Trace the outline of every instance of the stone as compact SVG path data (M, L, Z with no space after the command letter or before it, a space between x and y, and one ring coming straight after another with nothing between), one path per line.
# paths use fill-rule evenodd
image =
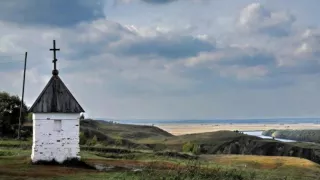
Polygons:
M32 162L43 161L50 161L54 160L60 163L68 159L77 158L75 159L80 159L79 153L80 149L79 144L79 126L74 126L80 124L79 120L80 114L78 113L42 113L34 113L33 116L33 139L32 152L31 156ZM55 129L55 120L61 120L61 129ZM46 119L50 117L49 121Z

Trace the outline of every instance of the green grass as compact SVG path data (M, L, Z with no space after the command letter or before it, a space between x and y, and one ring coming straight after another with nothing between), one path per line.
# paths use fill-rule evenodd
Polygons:
M298 158L286 157L226 155L234 146L239 145L238 148L249 154L259 152L277 152L275 147L282 146L288 151L292 149L308 148L316 152L320 149L319 145L307 143L284 143L273 140L265 140L255 137L229 131L222 131L174 136L156 127L150 126L127 125L110 123L107 122L86 120L81 122L81 130L85 135L89 143L91 138L96 136L98 140L97 145L81 145L81 156L84 161L90 164L95 165L99 164L107 166L114 166L115 168L109 172L101 172L83 169L78 169L62 167L44 166L34 166L29 163L32 143L30 139L26 141L8 140L0 139L0 179L74 179L177 179L240 179L257 179L262 180L287 178L295 180L306 179L316 179L320 174L320 169L318 165L307 160ZM181 153L183 147L186 143L190 143L200 147L201 151L198 156L188 153ZM133 172L134 169L142 169L142 172ZM223 155L211 155L216 153L227 153ZM246 152L244 149L250 149Z
M0 137L0 146L17 146L30 145L32 144L32 140L30 139L26 141L20 141L12 139L1 139Z
M223 177L227 180L236 177L247 177L251 176L251 173L239 171L231 171L220 169L214 169L202 170L200 166L198 167L191 164L187 164L191 162L181 160L177 161L173 161L171 157L165 160L165 158L150 154L148 156L144 156L144 154L133 154L135 160L129 160L121 158L120 159L116 158L115 159L98 156L90 152L81 152L81 155L84 161L92 165L99 164L117 166L118 168L109 172L101 172L94 170L79 169L54 166L50 166L30 165L28 155L20 156L16 156L12 154L7 154L9 155L0 157L0 179L59 179L117 179L141 179L145 178L150 179L216 179L220 179ZM133 172L134 169L142 169L142 172ZM12 151L19 151L18 148Z
M109 136L115 139L119 138L124 139L139 139L148 138L167 137L172 137L173 135L157 127L153 126L136 125L124 124L120 124L103 121L93 120L83 120L80 124L84 131L87 128L91 129L90 128L108 135Z
M283 179L283 177L294 180L302 179L306 180L311 179L316 179L320 173L320 169L319 165L304 159L289 157L243 156L245 155L200 155L197 160L193 160L162 154L154 152L112 153L81 151L81 156L84 161L92 165L99 164L118 167L109 172L101 172L94 170L79 169L73 168L50 166L30 165L29 160L31 151L18 148L2 148L0 151L4 155L0 157L0 179L8 179L12 180L23 179L31 180L32 179L72 180L91 179L181 179L220 179L224 180L243 179L253 179L266 180ZM142 169L142 172L133 172L134 169Z

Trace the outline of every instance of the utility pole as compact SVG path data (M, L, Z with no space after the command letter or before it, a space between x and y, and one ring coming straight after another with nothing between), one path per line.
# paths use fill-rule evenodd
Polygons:
M22 135L20 134L21 128L21 123L22 113L24 98L25 81L26 68L27 60L27 52L25 52L25 56L24 67L23 80L22 91L22 95L20 109L19 121L18 134L18 139L22 138L20 136Z

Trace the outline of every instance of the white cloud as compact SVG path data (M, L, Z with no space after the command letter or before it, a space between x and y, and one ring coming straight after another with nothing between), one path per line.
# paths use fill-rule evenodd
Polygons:
M230 34L230 30L219 36L193 22L183 26L179 24L164 24L141 25L133 23L123 24L102 18L83 22L79 22L72 26L33 26L29 24L17 24L3 20L0 27L0 77L1 89L20 95L22 79L23 55L25 51L29 52L26 91L26 99L29 106L36 97L50 78L52 66L52 54L49 50L53 39L57 39L57 46L62 49L58 54L58 67L61 77L87 111L93 116L126 118L133 117L144 118L153 117L157 118L192 117L198 118L220 116L247 116L273 114L286 114L268 107L280 104L276 107L288 106L287 115L291 109L297 110L297 106L289 105L296 101L290 99L287 93L293 91L292 96L296 96L303 92L308 92L309 97L305 99L312 100L309 96L316 95L316 91L303 89L307 87L320 87L317 76L320 69L319 60L319 28L294 27L295 17L286 11L275 11L262 4L254 3L247 6L240 12L240 16L236 17L238 25ZM13 58L1 59L1 54L22 59L7 63ZM281 103L277 103L270 100L274 95ZM249 104L256 103L261 104L261 109ZM306 79L310 79L308 86L304 86ZM318 104L315 97L311 105ZM230 17L218 17L218 19L230 19ZM255 94L256 99L252 99L251 94ZM308 111L301 109L300 114ZM140 3L131 6L140 7ZM241 107L245 101L248 105Z
M275 36L286 36L290 34L292 29L292 25L295 21L295 17L288 12L282 11L278 11L280 12L270 10L264 7L262 4L258 3L253 3L251 4L250 4L242 10L239 16L238 23L239 26L242 30L250 32L259 33L263 33Z

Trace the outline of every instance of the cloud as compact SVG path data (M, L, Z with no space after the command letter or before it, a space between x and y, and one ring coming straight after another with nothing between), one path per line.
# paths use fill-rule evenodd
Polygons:
M147 3L156 4L163 4L170 3L178 0L141 0Z
M192 82L182 77L176 77L164 68L165 62L163 58L169 56L166 51L183 56L180 46L195 47L203 42L192 37L175 37L173 41L169 38L165 39L162 46L163 50L154 48L149 51L158 53L158 57L152 60L145 61L138 56L141 52L136 53L137 56L127 56L126 50L122 50L120 46L118 52L112 52L110 46L114 43L119 43L130 38L138 45L142 39L145 44L155 43L155 39L142 36L117 23L101 19L88 23L82 23L72 28L50 28L48 27L36 28L27 27L23 30L15 25L7 24L0 30L4 37L0 43L8 45L9 44L20 49L18 53L20 54L25 51L29 52L28 68L37 70L38 75L34 76L27 72L27 100L29 101L35 98L45 83L40 84L33 82L30 78L44 75L48 78L50 75L52 67L52 52L48 52L51 47L53 38L57 40L57 45L61 50L58 54L58 68L63 79L73 87L80 87L84 84L90 84L104 89L116 97L122 96L123 97L146 96L178 94L188 88L192 88ZM22 80L20 76L23 63L22 61L17 61L12 64L4 64L1 68L2 74L9 71L16 76L7 75L2 77L11 77L17 80L18 84ZM1 49L12 56L18 56L16 51L11 52L12 48L0 48ZM7 84L6 88L15 93L19 92L16 86ZM74 79L81 79L81 83L74 82ZM34 90L30 91L30 87L39 87ZM170 43L176 43L176 48ZM186 50L193 52L192 48ZM31 40L37 37L37 41Z
M112 51L120 55L125 55L130 56L134 55L145 56L157 56L169 58L184 58L192 56L196 56L199 53L204 51L204 52L213 50L215 47L214 42L209 42L190 36L175 36L171 37L168 33L167 35L152 37L137 37L134 39L124 39L116 43L111 44L110 47Z
M158 5L168 4L171 3L179 1L177 0L114 0L115 5L116 4L121 3L130 3L139 1L144 2L149 4ZM190 1L198 3L201 2L206 2L209 0L188 0Z
M0 3L0 20L10 22L22 24L33 25L65 26L71 26L84 21L91 21L99 18L104 17L103 13L103 0L94 0L90 1L82 0L70 0L66 1L62 0L48 0L44 1L32 0L25 1L13 0L2 0Z
M291 32L292 26L296 19L293 15L288 12L282 11L276 12L278 11L273 11L265 7L259 3L252 3L247 6L241 11L237 22L240 29L246 32L252 33L258 33L267 34L273 36L288 36Z
M1 89L20 95L21 91L23 59L24 51L29 52L26 91L26 100L28 104L32 103L49 79L51 75L52 66L52 54L49 50L52 46L52 39L57 40L57 45L61 50L58 54L58 68L60 72L60 76L87 111L95 116L132 117L162 117L166 118L177 117L210 117L218 115L227 116L231 113L235 115L265 114L265 108L271 114L277 111L268 109L278 104L272 101L272 98L281 100L280 106L289 108L291 100L288 94L294 97L306 91L304 85L315 88L320 86L317 79L320 71L319 59L320 31L317 27L312 29L303 27L296 29L293 25L295 16L283 11L276 12L260 4L252 4L245 7L241 12L237 22L239 26L231 32L225 32L221 34L215 34L195 22L188 27L172 28L179 25L171 24L167 26L133 23L130 18L127 24L112 20L115 13L122 18L128 7L114 8L108 20L102 16L89 16L51 21L45 21L38 16L46 16L45 11L32 15L34 19L21 23L13 17L7 17L0 14L0 32L2 36L0 40L0 77ZM87 12L93 12L98 7L87 5L83 5ZM261 105L260 109L249 103L257 103ZM144 5L139 4L131 4L137 8ZM31 9L22 2L21 7ZM310 90L314 96L317 91Z
M251 66L266 65L275 64L276 60L273 54L258 49L252 48L243 48L223 47L225 48L216 49L216 50L212 52L208 51L203 53L200 53L199 56L196 56L186 60L186 65L192 66L204 63L211 63L222 66L238 65L241 66ZM209 64L205 64L206 67Z

